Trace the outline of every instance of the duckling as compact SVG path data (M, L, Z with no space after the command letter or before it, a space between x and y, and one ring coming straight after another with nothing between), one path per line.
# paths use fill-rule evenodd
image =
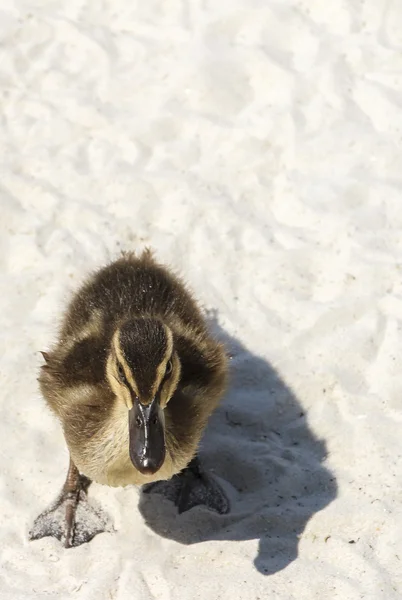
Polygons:
M43 352L44 361L39 378L40 389L49 407L60 421L70 456L70 462L66 481L57 500L35 520L29 539L53 535L67 547L76 546L109 528L107 516L87 503L87 490L91 481L110 486L144 485L172 478L182 482L175 499L180 513L201 502L222 514L229 510L228 500L219 485L203 471L195 455L208 420L223 396L227 381L227 358L223 346L210 335L200 308L181 280L156 260L149 249L139 256L128 252L91 276L73 297L62 320L58 340L50 352ZM204 489L199 500L192 490L201 485ZM145 491L152 491L152 484Z

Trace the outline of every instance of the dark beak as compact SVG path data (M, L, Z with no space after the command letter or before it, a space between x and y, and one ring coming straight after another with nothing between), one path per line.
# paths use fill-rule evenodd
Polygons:
M129 412L129 451L131 460L135 468L142 473L151 475L157 472L164 462L166 451L165 444L164 421L163 410L160 408L158 395L156 396L149 405L144 405L137 399L134 400L133 407Z

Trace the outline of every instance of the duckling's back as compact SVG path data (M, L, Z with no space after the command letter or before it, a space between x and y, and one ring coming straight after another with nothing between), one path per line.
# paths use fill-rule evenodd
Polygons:
M99 328L102 320L102 329L106 337L110 337L118 322L127 317L144 316L159 316L168 322L173 319L178 320L185 326L202 335L206 330L199 308L189 292L176 276L155 261L150 251L146 250L138 257L132 253L126 253L118 260L95 273L76 295L70 305L63 322L60 337L65 340L71 337L80 336L85 328Z

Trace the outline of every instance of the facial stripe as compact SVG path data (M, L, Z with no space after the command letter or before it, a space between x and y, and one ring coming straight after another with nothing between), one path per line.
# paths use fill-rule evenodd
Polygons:
M106 370L110 385L113 391L117 397L121 397L124 401L129 411L133 405L131 395L126 387L122 388L121 384L119 383L116 371L116 358L115 353L116 352L112 351L108 358Z
M139 395L136 383L132 375L131 369L129 367L122 353L120 346L119 336L117 331L113 338L113 345L117 359L123 368L125 376L129 385L129 387L136 396L140 396Z
M165 374L167 362L171 357L172 352L173 348L173 336L171 330L165 327L167 343L166 350L163 359L157 368L156 372L155 381L151 391L152 397L154 397L161 385L163 378Z
M149 372L149 376L153 380L147 391L141 392L134 377L135 374L126 359L122 348L119 330L115 332L112 341L112 345L114 357L114 376L119 380L117 369L117 364L120 363L123 369L127 381L126 388L130 393L130 405L134 400L133 396L138 396L142 404L147 405L154 398L162 384L165 375L167 363L172 357L173 345L173 336L171 330L162 324L164 330L165 350L162 359L154 373Z

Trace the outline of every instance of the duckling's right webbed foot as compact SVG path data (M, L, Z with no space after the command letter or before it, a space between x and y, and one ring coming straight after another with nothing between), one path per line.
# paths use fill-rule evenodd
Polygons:
M93 537L99 533L110 530L109 518L101 511L91 506L87 499L87 491L91 481L79 473L74 464L71 460L66 481L60 494L54 503L36 518L29 534L29 539L34 540L49 536L55 537L67 548L77 546L90 541Z

